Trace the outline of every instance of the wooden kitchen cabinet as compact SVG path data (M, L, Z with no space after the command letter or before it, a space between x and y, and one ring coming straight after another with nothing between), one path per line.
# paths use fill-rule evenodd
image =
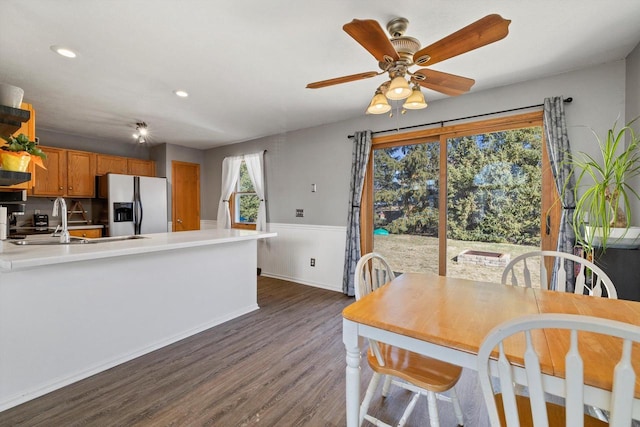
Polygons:
M32 195L43 196L61 196L65 195L67 184L67 156L66 150L52 147L40 147L45 153L47 158L42 161L47 169L39 168L35 173L35 183L32 190Z
M148 176L155 177L155 162L150 160L144 160L131 158L127 158L127 170L129 175Z
M44 162L46 170L40 168L36 173L35 184L32 191L32 196L56 196L83 197L90 198L95 196L95 154L93 153L49 147L40 147L47 154L47 158Z
M69 230L69 233L71 236L87 238L98 238L102 237L102 229L98 228L93 228L89 229L77 229Z
M67 150L67 188L66 195L76 197L85 197L90 198L95 196L95 154L88 152Z
M128 159L125 157L116 156L100 154L96 154L96 175L100 176L109 173L128 174Z

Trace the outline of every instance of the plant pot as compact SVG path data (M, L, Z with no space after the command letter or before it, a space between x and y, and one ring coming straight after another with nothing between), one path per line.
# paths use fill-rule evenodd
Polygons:
M23 99L24 93L24 89L4 83L0 83L0 105L7 106L13 108L20 108Z
M0 152L0 161L2 169L10 171L22 172L26 172L31 159L31 155L26 152L5 152Z
M640 227L634 226L627 228L611 228L606 246L607 248L622 249L635 249L640 248ZM602 234L600 228L595 228L594 232L593 247L602 247ZM585 225L585 235L589 235L591 232L591 227Z

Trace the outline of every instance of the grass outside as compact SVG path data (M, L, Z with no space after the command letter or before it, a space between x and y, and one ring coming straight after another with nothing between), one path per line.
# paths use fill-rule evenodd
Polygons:
M438 238L413 235L405 235L389 234L389 235L374 235L374 251L380 253L385 257L396 272L430 272L438 274ZM491 282L500 283L504 267L479 265L455 262L454 258L466 249L471 250L505 253L510 254L511 259L521 254L539 249L538 247L509 244L463 241L447 239L447 276ZM529 264L532 279L533 283L539 283L539 264Z

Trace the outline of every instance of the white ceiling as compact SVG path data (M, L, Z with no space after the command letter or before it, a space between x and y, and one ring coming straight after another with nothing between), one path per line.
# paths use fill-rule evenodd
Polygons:
M401 15L410 21L406 35L416 37L425 46L492 12L512 21L509 35L501 41L434 65L433 69L476 79L472 92L555 74L624 58L640 41L640 0L405 0L401 1L359 0L232 0L0 0L0 81L24 88L26 102L32 103L37 112L37 128L134 144L132 136L137 121L144 121L150 126L152 143L167 143L203 149L361 116L377 86L386 79L382 76L316 90L306 89L306 83L377 69L377 61L341 28L354 18L379 20L384 29L388 20ZM71 60L52 53L50 45L63 45L78 51L78 58ZM444 97L440 93L424 90L428 102ZM191 96L183 100L172 93L177 89L187 90Z

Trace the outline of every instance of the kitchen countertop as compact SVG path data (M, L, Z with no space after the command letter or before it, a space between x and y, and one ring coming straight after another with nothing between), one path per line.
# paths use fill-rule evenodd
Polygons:
M18 245L11 243L11 240L1 241L0 262L0 273L26 269L47 265L139 254L201 246L229 243L245 240L254 240L272 237L276 237L278 233L247 230L210 229L203 230L140 235L145 238L112 241L113 238L84 239L100 243L45 245ZM26 237L26 241L58 239L45 235L31 235Z

